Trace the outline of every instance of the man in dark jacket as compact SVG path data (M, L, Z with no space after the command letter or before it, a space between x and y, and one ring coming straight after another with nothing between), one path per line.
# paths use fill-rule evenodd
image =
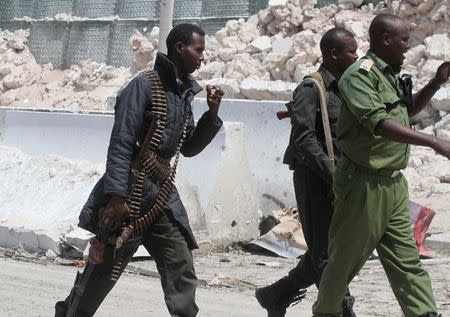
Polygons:
M318 287L322 272L327 262L328 233L333 211L333 198L332 185L334 166L328 157L320 107L320 88L307 76L294 92L294 99L291 114L292 127L289 145L285 154L284 163L289 165L294 172L293 177L295 193L303 231L308 250L302 257L297 266L286 276L271 285L257 289L256 297L259 302L268 312L269 317L285 316L287 307L298 298L299 290L306 288L314 284ZM330 128L333 141L334 152L339 158L339 150L335 147L336 123L342 104L337 84L340 77L344 72L357 58L357 44L353 34L343 28L333 28L325 33L320 42L323 62L318 71L325 90ZM352 308L354 299L349 295L344 302L344 316L354 316Z
M115 109L115 120L108 150L106 172L96 185L81 212L79 226L97 234L97 238L92 241L93 247L102 252L90 252L89 261L83 273L78 275L71 293L65 301L56 303L56 316L92 316L117 281L110 278L113 273L118 278L141 243L148 251L156 262L159 273L167 307L171 316L186 317L196 316L198 309L194 299L197 282L191 252L197 245L188 221L187 213L174 186L170 188L170 192L162 212L150 226L138 234L131 235L121 249L121 261L117 263L114 247L103 242L99 235L100 231L110 233L120 229L130 217L130 196L134 186L136 158L143 144L146 131L149 127L147 113L157 113L155 107L158 97L153 95L155 83L143 73L132 80L118 97ZM195 71L201 64L205 47L204 31L192 24L182 24L174 27L167 37L168 56L158 52L154 68L166 107L166 115L157 114L157 121L165 121L164 129L152 155L158 158L158 162L165 162L176 156L177 149L185 156L190 157L200 153L212 140L222 126L222 122L218 116L219 107L223 93L217 86L207 86L207 101L209 109L199 120L195 127L191 106L191 101L201 88L189 74ZM143 182L139 211L141 215L153 207L160 193L162 181L146 175Z

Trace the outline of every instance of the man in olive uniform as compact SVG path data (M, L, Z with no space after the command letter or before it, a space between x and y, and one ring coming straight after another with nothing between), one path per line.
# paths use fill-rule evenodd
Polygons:
M202 151L211 141L222 126L222 122L218 116L219 107L223 93L218 87L207 86L207 101L209 109L199 120L195 127L191 106L191 101L201 88L189 74L195 71L201 64L205 47L205 33L193 24L179 24L172 29L166 40L168 56L158 52L152 77L143 73L132 80L119 95L115 109L115 119L108 150L106 172L96 185L81 212L79 226L97 234L101 232L111 232L120 227L130 216L130 209L133 204L128 202L133 187L131 181L135 174L135 166L143 162L135 163L137 154L144 141L143 137L149 128L146 115L159 112L157 120L166 122L159 143L154 151L145 152L145 159L157 158L151 164L157 167L176 155L179 149L184 156L192 157ZM188 221L187 214L176 189L172 187L168 192L169 198L161 215L143 233L130 236L124 245L120 264L116 272L113 263L116 258L113 251L114 247L97 239L93 240L94 251L90 252L89 262L82 275L78 276L72 291L65 301L56 303L56 316L93 316L104 299L115 284L115 280L111 278L114 274L119 276L139 246L143 244L157 264L166 303L170 315L180 317L192 317L197 315L198 310L195 300L195 292L197 283L191 250L197 246ZM141 211L146 213L155 203L162 187L160 179L153 179L153 173L145 176L141 194ZM156 108L157 102L164 103L165 114ZM161 173L170 168L164 165ZM93 252L104 248L104 252ZM101 215L103 206L105 212Z
M290 271L288 275L271 285L256 290L256 297L259 302L268 312L268 317L285 316L286 310L290 303L298 297L299 290L306 288L314 284L319 285L321 274L327 262L328 232L333 212L332 175L334 171L334 167L328 156L320 107L320 98L319 87L307 76L294 92L294 99L291 112L291 119L292 127L289 145L285 153L284 162L294 170L293 177L296 198L300 213L300 219L308 250L302 257L297 266ZM341 108L341 102L337 82L343 73L357 58L357 44L353 34L343 28L333 28L325 33L320 42L323 62L319 69L319 79L323 81L323 87L326 91L329 122L334 142L336 121ZM352 309L354 298L348 295L342 304L347 316L354 316ZM339 156L339 152L333 143L335 153Z
M428 274L421 265L417 248L412 234L408 204L408 185L400 170L406 167L411 144L429 147L450 159L450 142L412 130L409 126L409 117L421 111L438 89L449 78L450 62L445 62L439 67L434 78L416 94L412 96L410 80L400 78L399 74L405 53L409 48L409 23L397 16L385 13L375 17L370 26L370 49L366 56L348 68L339 81L339 87L344 102L337 126L337 141L343 155L337 166L334 179L335 211L330 228L329 261L322 276L317 300L313 307L314 316L342 316L341 303L350 282L362 267L375 248L405 317L437 316L435 303Z

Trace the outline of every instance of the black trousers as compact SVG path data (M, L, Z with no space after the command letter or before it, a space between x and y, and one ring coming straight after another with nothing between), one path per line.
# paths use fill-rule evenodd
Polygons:
M293 178L296 199L300 214L300 220L304 236L308 249L302 257L296 267L289 272L292 281L298 289L306 288L314 284L318 287L320 282L320 278L328 259L327 253L328 245L328 233L333 213L332 198L332 185L326 183L308 167L298 166L294 169Z
M295 268L288 273L288 278L294 289L303 289L315 284L318 289L323 271L328 261L328 248L329 230L334 209L333 204L332 185L325 182L309 168L305 166L297 166L294 170L293 179L297 205L300 211L300 220L305 240L308 248ZM347 293L343 303L344 310L351 308L354 300L347 289Z
M182 233L177 225L170 215L164 214L143 235L130 238L126 243L123 255L123 259L119 274L121 274L141 243L145 247L156 263L158 271L161 277L161 282L164 293L166 305L171 316L176 317L192 317L197 315L198 308L195 302L195 292L197 284L197 280L194 269L192 254ZM82 275L78 277L70 294L65 301L56 303L56 317L71 315L78 317L93 316L115 283L109 278L113 267L113 258L112 247L106 248L103 262L95 265L89 263L85 268ZM81 279L85 279L82 283L83 287L79 287Z

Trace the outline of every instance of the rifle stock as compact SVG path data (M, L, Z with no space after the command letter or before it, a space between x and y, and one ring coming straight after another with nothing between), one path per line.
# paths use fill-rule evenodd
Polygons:
M288 118L290 117L289 112L288 110L281 110L283 111L278 111L277 110L276 115L278 119L278 120L282 120L283 119Z

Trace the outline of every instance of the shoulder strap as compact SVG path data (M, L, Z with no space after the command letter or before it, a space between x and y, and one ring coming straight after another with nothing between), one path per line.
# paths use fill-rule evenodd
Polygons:
M331 164L334 166L334 150L332 140L331 130L329 122L328 111L328 95L323 78L319 72L316 72L309 75L305 76L311 80L315 84L319 91L319 95L320 107L325 138L328 156Z

